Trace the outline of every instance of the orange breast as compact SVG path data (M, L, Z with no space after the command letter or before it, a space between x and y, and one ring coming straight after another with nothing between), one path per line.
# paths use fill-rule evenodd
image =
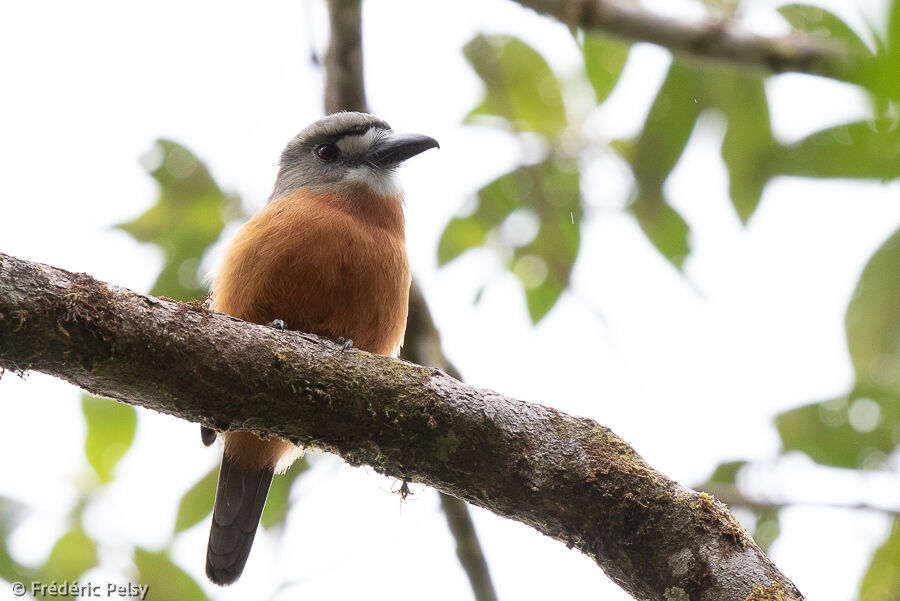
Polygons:
M255 323L266 323L281 318L288 328L336 338L352 339L355 347L380 354L396 354L402 342L406 324L410 275L405 248L401 199L380 197L356 188L339 194L314 194L306 190L300 190L271 202L244 225L226 250L222 265L213 285L212 304L214 309Z

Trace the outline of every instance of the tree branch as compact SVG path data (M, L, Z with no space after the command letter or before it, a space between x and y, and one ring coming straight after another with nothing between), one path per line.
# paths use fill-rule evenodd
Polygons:
M361 0L328 0L328 4L331 27L329 46L326 57L325 109L328 114L344 110L351 111L368 112L363 77L363 64L361 22Z
M860 84L861 73L857 64L865 57L852 57L842 45L798 34L778 37L766 37L751 33L726 20L714 19L690 21L655 14L634 3L626 3L619 0L514 0L521 5L557 19L570 26L602 32L635 41L649 42L666 48L676 53L762 69L773 73L796 72L826 76Z
M457 556L470 582L476 601L496 601L497 597L486 560L469 511L466 502L439 491L442 510L445 514L450 532L456 541ZM409 312L405 343L400 357L417 364L436 367L455 378L461 380L459 372L443 353L439 333L434 323L425 299L417 283L413 281L410 289Z
M353 465L366 464L387 475L423 483L528 525L587 554L636 599L745 599L757 585L789 599L801 597L795 586L772 564L723 505L710 496L691 491L652 469L624 441L596 422L465 385L437 370L359 351L341 352L335 344L308 334L279 331L204 310L201 306L142 295L91 278L0 254L0 368L49 372L91 392L221 429L248 430L336 453Z
M361 0L328 0L331 33L326 70L325 103L326 114L344 110L368 112L363 73ZM458 559L469 580L476 601L496 601L497 597L471 516L464 501L438 491L450 532L456 541ZM440 346L439 335L434 325L426 302L417 284L413 282L410 290L409 319L405 339L404 358L418 364L441 368L459 380L459 374L444 356Z
M745 507L753 511L780 510L790 507L807 506L858 511L879 512L895 518L900 517L900 508L860 502L856 503L850 503L817 499L770 499L744 493L736 485L714 483L705 485L705 490L730 507Z

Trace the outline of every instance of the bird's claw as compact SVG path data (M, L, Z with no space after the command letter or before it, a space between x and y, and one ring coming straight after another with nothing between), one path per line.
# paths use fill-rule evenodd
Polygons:
M353 343L352 339L346 339L343 337L338 337L335 342L341 347L342 352L349 350L353 347Z
M287 328L284 321L280 319L274 319L274 320L266 324L268 328L269 327L277 329L283 331Z

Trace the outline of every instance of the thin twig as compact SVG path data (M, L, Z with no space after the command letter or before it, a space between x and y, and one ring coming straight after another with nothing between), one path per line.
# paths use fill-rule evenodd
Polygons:
M866 503L848 503L815 499L768 499L746 494L733 485L707 484L702 487L705 492L711 494L730 507L745 507L758 512L768 510L778 510L795 506L810 506L858 511L870 511L882 513L894 516L900 516L900 508Z

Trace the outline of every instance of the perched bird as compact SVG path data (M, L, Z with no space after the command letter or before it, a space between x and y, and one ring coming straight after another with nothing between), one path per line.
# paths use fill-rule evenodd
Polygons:
M439 144L433 138L415 134L395 134L386 122L366 113L340 112L311 124L290 141L282 153L274 190L266 206L245 223L228 246L212 287L211 308L248 321L317 334L378 354L397 355L403 340L407 317L410 276L405 246L402 192L393 172L404 161ZM211 581L222 586L235 582L245 566L274 473L284 471L303 454L301 448L277 438L263 439L249 432L223 433L224 446L207 553L206 572ZM217 433L205 427L201 431L204 444L212 444Z

